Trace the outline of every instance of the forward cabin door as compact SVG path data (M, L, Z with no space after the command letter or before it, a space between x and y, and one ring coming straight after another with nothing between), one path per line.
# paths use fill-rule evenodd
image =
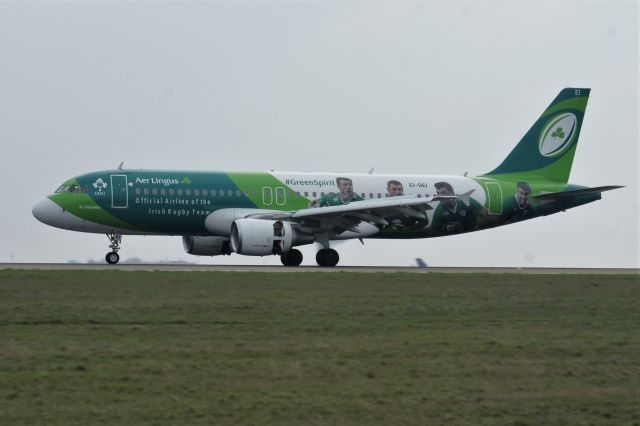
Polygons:
M111 175L111 185L112 201L111 208L128 208L128 184L126 175Z

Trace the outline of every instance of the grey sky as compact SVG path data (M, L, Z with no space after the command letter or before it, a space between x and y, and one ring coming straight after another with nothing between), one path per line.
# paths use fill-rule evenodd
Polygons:
M343 264L409 265L416 256L438 266L552 266L627 267L638 266L638 4L634 2L520 2L329 3L285 2L200 3L173 2L99 3L0 3L0 147L5 195L0 212L0 261L55 261L101 259L108 249L106 236L65 231L45 226L31 217L31 206L72 175L115 167L124 159L126 167L216 170L260 170L364 172L375 166L378 173L481 174L497 166L563 87L592 87L570 182L594 186L620 183L628 188L604 194L599 202L545 218L466 235L424 240L348 242L337 245ZM125 237L122 258L183 259L213 263L278 263L279 259L242 257L198 258L184 254L179 237ZM313 246L304 249L305 265L313 262Z

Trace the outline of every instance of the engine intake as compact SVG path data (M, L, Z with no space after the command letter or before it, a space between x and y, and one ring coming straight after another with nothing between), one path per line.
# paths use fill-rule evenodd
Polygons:
M284 253L290 250L294 242L295 236L295 232L290 223L285 221L281 221L257 219L239 219L234 221L231 227L231 247L236 253L246 255L257 256L261 256Z

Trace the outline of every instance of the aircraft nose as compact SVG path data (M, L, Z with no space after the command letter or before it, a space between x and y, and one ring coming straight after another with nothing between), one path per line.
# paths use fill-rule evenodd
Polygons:
M38 220L43 223L51 226L55 226L55 222L56 218L60 216L63 212L61 207L48 198L44 198L35 204L32 209L32 213L34 217Z

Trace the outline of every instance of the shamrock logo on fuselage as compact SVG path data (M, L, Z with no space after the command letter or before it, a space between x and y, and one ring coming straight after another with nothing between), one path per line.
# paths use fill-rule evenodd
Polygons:
M99 191L101 191L107 188L108 186L106 182L104 182L102 178L99 178L91 185Z
M552 137L555 139L556 138L564 138L564 133L563 128L559 127L552 133Z

